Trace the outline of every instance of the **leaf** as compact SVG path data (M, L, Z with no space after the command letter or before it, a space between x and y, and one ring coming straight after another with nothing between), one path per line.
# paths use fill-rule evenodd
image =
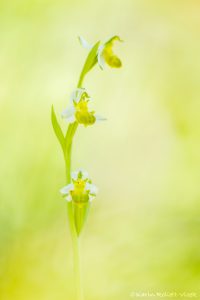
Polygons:
M65 139L63 133L59 124L57 120L56 115L52 104L51 117L52 124L56 137L58 138L58 142L59 141L62 148L63 152L65 152Z
M83 68L81 73L79 82L82 82L83 79L87 72L88 73L90 71L97 62L97 53L100 41L98 41L92 48L90 51L86 60Z

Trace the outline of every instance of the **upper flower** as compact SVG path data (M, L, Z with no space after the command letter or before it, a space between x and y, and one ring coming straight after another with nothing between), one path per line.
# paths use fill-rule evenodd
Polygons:
M113 46L115 41L119 41L122 42L122 41L119 36L113 36L113 37L103 44L99 46L97 53L97 58L99 66L103 69L106 62L110 67L115 68L120 68L122 65L121 60L117 57L113 51ZM80 43L81 41L82 46L88 49L91 49L92 47L91 45L87 43L87 42L83 37L79 37Z
M72 93L71 98L72 105L69 108L65 109L62 113L62 117L64 118L71 123L75 121L86 126L94 124L97 120L106 120L96 114L95 115L95 111L89 109L89 102L91 101L91 97L88 94L84 88L78 88Z
M65 197L67 201L72 201L75 203L80 205L91 201L94 199L98 191L96 186L92 184L91 179L90 181L88 173L80 169L80 170L77 171L72 173L72 183L69 184L61 189L60 191Z

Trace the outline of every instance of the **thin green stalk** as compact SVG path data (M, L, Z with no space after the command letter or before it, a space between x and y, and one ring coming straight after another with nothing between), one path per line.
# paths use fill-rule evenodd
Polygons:
M73 206L72 202L68 202L67 209L70 229L72 241L73 250L74 262L74 271L76 286L76 299L78 300L82 300L84 299L83 295L82 276L81 268L80 249L80 239L77 234L74 222L73 213ZM66 169L66 179L68 185L71 181L71 157L73 138L77 129L79 123L75 122L74 123L69 125L65 139L66 141L65 163Z
M84 75L82 70L78 83L77 88L81 88L81 87L83 83Z
M74 123L69 125L68 128L67 133L65 138L66 142L66 150L64 154L66 170L66 178L67 184L69 184L71 180L71 154L73 138L77 129L79 123L75 122Z
M76 231L73 215L73 206L72 202L68 202L67 207L69 223L72 240L73 251L74 261L74 268L76 287L76 299L79 300L83 300L83 294L82 279L81 270L80 251L80 241ZM69 145L68 152L68 158L66 161L66 168L67 184L70 182L69 177L70 179L70 175L71 169L70 171L71 165L71 154L72 140L71 140ZM75 133L76 128L72 128L74 129L73 133Z

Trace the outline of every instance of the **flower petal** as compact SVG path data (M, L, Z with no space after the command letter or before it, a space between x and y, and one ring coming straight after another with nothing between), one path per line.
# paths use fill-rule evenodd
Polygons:
M92 196L95 196L98 192L98 188L93 184L87 182L86 185L86 190L89 191Z
M75 110L74 106L71 106L67 108L61 113L61 116L64 118L69 118L73 116L75 112Z
M82 174L82 178L83 180L88 179L89 179L89 175L88 172L82 169L78 169L77 171L72 172L72 173L71 175L72 179L77 180L78 178L79 173L81 172Z
M79 41L83 47L89 50L92 48L92 44L91 46L82 36L77 37L79 38Z
M64 195L68 195L70 192L71 191L74 189L74 185L71 183L69 184L61 189L60 188L60 193Z
M66 196L68 197L65 197L66 201L71 202L72 201L72 197L69 193L69 195Z
M70 100L72 102L74 101L78 103L80 101L82 94L85 92L85 88L78 88L74 90L71 95Z
M92 202L95 198L95 196L94 195L90 195L89 193L89 201Z
M74 115L70 117L65 120L69 122L69 123L73 123L77 120L76 119Z
M100 121L106 121L107 119L106 118L101 116L97 114L94 115L97 122Z

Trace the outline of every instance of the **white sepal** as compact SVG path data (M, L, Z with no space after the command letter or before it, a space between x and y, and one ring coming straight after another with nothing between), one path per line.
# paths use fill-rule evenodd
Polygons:
M86 91L85 88L76 88L72 93L70 99L71 102L75 102L74 101L77 103L80 101L82 94Z
M74 172L73 171L71 175L72 179L77 180L78 179L78 175L81 171L82 175L82 179L84 179L82 180L89 179L89 175L88 172L82 169L78 169L78 170Z
M89 195L89 202L92 202L95 198L95 196L90 194Z
M86 190L90 192L89 193L93 196L95 196L98 192L98 188L93 184L87 182L86 185Z
M70 107L65 109L61 114L62 118L69 118L73 116L75 112L75 110L74 106L70 106Z
M74 189L74 185L71 183L69 184L61 189L60 188L60 193L64 195L68 195L70 192L71 191Z
M69 194L65 197L66 201L71 202L72 200L72 196Z
M79 41L84 48L90 50L92 48L92 44L91 46L82 36L77 37L79 38Z

